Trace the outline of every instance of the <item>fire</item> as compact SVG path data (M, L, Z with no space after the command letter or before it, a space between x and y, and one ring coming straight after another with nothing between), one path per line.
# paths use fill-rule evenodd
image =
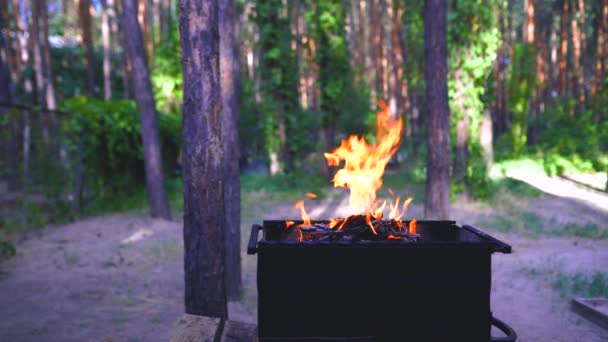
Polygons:
M412 221L410 221L409 228L408 232L410 233L408 234L417 234L417 221L416 219L412 219Z
M349 203L353 213L365 213L374 211L377 190L382 186L382 178L385 169L390 159L398 149L403 125L401 117L396 120L391 120L391 112L384 101L380 101L379 106L381 110L377 115L377 145L368 144L363 137L351 136L347 139L342 141L340 146L331 153L324 153L329 166L338 166L344 160L344 167L337 172L333 180L334 187L346 187L350 189L350 198Z
M300 209L301 211L302 220L305 222L302 224L309 226L311 225L311 221L309 216L306 211L304 206L304 202L303 200L299 200L294 206L294 208Z
M330 153L324 153L329 166L339 166L344 161L343 168L337 171L333 180L334 187L344 187L350 190L349 204L353 215L342 218L335 218L325 222L312 222L304 206L304 199L295 203L294 208L300 209L303 223L297 224L293 221L285 221L286 230L295 229L299 234L299 241L308 241L316 236L327 234L323 239L325 240L353 233L353 229L358 232L368 228L374 239L400 240L404 241L418 238L415 219L411 221L408 227L401 219L406 213L409 206L413 199L409 197L400 205L401 197L395 195L391 188L387 190L394 199L389 201L376 201L376 192L382 185L382 178L385 169L390 159L396 152L400 143L401 134L403 126L401 117L393 121L390 111L385 102L379 101L381 111L377 113L377 144L368 144L363 137L352 136L342 141L340 146ZM389 210L388 219L383 219L383 213L388 204ZM306 193L305 196L313 200L319 197L313 193Z

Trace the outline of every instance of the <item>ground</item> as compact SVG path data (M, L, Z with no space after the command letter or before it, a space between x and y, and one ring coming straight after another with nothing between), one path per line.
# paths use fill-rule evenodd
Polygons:
M167 341L183 309L183 276L181 223L149 219L142 212L101 216L61 226L50 226L31 234L17 246L18 255L0 264L0 341ZM571 312L569 308L570 294L566 288L555 287L556 280L565 279L574 274L590 275L608 270L608 239L606 235L608 210L603 207L608 201L607 195L594 193L601 202L595 206L583 192L579 199L567 188L560 194L555 184L552 194L521 198L499 196L490 204L455 201L451 215L460 223L473 223L513 246L513 255L494 254L493 259L492 309L495 316L504 321L517 331L520 341L608 341L608 332ZM243 248L244 284L243 301L230 304L230 315L237 320L254 322L256 318L255 257L246 255ZM248 236L250 225L264 218L293 217L299 214L290 204L256 201L253 194L243 216L243 247ZM347 201L343 194L330 194L308 209L314 219L346 212ZM407 217L419 217L423 207L415 203ZM533 184L536 179L522 179Z

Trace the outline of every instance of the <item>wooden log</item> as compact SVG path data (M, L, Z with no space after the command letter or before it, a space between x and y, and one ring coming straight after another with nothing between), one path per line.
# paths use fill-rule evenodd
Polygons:
M224 329L221 336L221 342L234 342L249 341L253 342L258 341L257 330L257 326L253 324L244 323L230 320L225 323Z
M175 333L170 340L172 342L214 342L218 331L220 327L221 319L212 317L184 314L180 320L178 321Z
M257 332L257 325L229 320L225 322L222 327L221 318L184 314L177 323L176 329L174 334L170 340L172 342L213 342L217 341L226 342L251 341L253 342L258 341Z

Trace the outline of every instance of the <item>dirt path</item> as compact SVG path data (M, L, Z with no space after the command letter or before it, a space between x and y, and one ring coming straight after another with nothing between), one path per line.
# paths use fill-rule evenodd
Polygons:
M176 320L183 311L183 281L181 224L145 218L140 214L111 215L80 221L64 226L47 228L18 246L18 256L0 264L0 341L167 341ZM561 298L551 286L551 276L559 272L567 274L575 272L587 273L608 270L608 241L570 238L546 238L528 239L511 234L491 233L513 246L514 254L493 256L492 310L496 316L511 325L518 333L521 341L608 341L608 332L570 312L567 298ZM608 213L582 204L578 207L566 204L558 197L543 197L518 204L524 207L554 211L553 215L575 220L590 220L606 228ZM231 316L244 321L255 321L256 292L255 285L255 257L245 255L243 248L244 284L243 303L231 303ZM452 213L456 219L472 222L496 209L485 205L456 203ZM313 218L323 217L328 213L345 213L347 203L342 197L331 197L309 209ZM290 204L268 205L263 218L289 218L298 215ZM248 236L250 224L261 219L248 217L243 220L243 247ZM410 215L421 217L422 207L418 203L411 208Z

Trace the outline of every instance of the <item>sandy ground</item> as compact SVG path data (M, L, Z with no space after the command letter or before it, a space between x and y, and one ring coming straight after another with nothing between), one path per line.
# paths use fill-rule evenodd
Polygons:
M181 223L149 219L141 214L118 214L94 218L56 227L49 227L30 236L18 246L18 255L0 264L0 341L167 341L177 319L183 311L183 279ZM511 255L493 255L492 308L494 315L514 328L519 336L518 341L608 341L608 332L571 312L569 308L569 298L561 298L551 286L549 277L556 272L573 273L608 272L608 241L571 238L543 238L530 239L511 234L491 233L514 247ZM583 201L572 204L573 199L546 195L520 204L528 208L535 208L540 214L568 221L594 222L607 229L608 213ZM255 286L255 257L247 256L243 248L244 286L242 303L231 303L230 314L236 320L255 322L256 291ZM243 247L249 235L249 225L264 218L293 217L298 214L289 203L270 208L265 205L262 218L243 217ZM344 212L347 202L343 197L334 195L309 210L313 218ZM473 204L455 203L452 215L459 221L474 222L478 216L486 214L493 208ZM420 205L413 205L410 215L420 216L422 209Z

